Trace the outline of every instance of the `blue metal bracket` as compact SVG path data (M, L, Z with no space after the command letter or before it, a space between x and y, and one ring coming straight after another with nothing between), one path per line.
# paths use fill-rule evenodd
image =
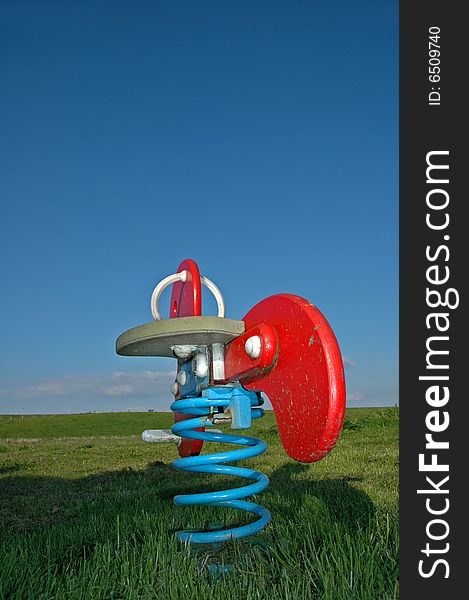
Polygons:
M252 418L260 418L263 414L263 409L255 408L259 403L259 394L246 390L241 386L219 386L207 388L202 391L202 397L212 400L223 401L223 405L222 410L225 415L231 417L231 429L247 429L251 427ZM219 402L216 403L220 406Z

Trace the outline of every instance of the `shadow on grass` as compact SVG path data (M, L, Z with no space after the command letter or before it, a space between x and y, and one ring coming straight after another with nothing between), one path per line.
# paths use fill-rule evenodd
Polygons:
M22 465L17 463L16 463L12 465L10 465L0 466L0 475L2 475L10 473L14 473L19 471L22 469Z
M241 479L183 472L172 469L171 465L160 461L148 464L145 470L135 470L131 468L101 473L78 479L25 476L16 475L17 465L3 471L4 476L0 481L0 491L1 519L3 527L13 532L30 531L42 526L68 525L76 526L77 520L90 514L131 516L143 508L155 515L174 512L172 498L178 494L196 493L233 488L243 484ZM275 520L275 512L294 520L306 500L316 499L326 508L330 517L352 533L358 528L366 528L370 517L375 512L374 505L366 493L350 485L361 478L347 478L315 480L303 476L311 466L298 463L286 463L270 474L270 487L252 501L262 504L268 504ZM185 527L184 519L178 517L172 525L165 523L168 533ZM187 508L179 507L177 515L182 516Z
M314 498L320 501L325 507L330 517L352 532L360 528L366 528L369 523L370 518L375 512L374 504L366 493L350 484L363 480L359 477L345 477L333 479L323 479L315 480L307 478L301 478L301 474L306 474L311 466L307 464L294 462L284 464L273 472L270 477L270 491L276 492L285 498L295 500L285 509L290 511L292 518L307 498Z
M0 579L0 598L3 584L6 590L15 589L18 583L13 573L31 568L30 585L46 568L63 582L73 573L79 578L80 569L87 564L98 572L105 558L112 556L113 569L124 568L123 562L141 564L144 556L161 556L166 570L184 564L185 549L175 542L174 532L194 527L198 531L236 526L250 521L251 517L243 511L234 511L219 507L176 507L172 502L173 495L236 487L244 480L177 471L163 461L155 461L142 470L125 469L100 473L77 479L25 476L11 471L0 479L0 541L0 560L15 565L8 581ZM271 510L273 525L261 535L225 544L217 548L206 545L191 547L190 554L196 554L199 576L207 564L239 564L248 572L257 572L259 565L275 579L284 561L288 561L296 579L304 572L305 548L314 547L315 551L348 556L347 544L359 542L367 535L375 508L368 495L353 486L356 478L312 480L310 465L287 463L271 472L269 489L252 500ZM341 539L345 545L340 551Z

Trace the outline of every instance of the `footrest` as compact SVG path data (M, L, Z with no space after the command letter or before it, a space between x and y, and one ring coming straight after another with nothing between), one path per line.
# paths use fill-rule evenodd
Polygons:
M160 429L158 430L146 430L142 432L141 436L143 441L149 443L166 443L173 442L177 443L181 438L178 436L172 433L171 429ZM210 432L219 433L223 432L219 429L212 429L211 427Z
M178 436L173 434L170 429L161 429L157 430L146 430L142 432L141 436L143 441L149 443L161 443L176 442L181 438Z

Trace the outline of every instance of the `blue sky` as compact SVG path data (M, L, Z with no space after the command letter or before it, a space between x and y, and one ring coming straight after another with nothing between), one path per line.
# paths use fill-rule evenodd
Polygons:
M273 293L288 292L307 297L324 312L335 332L345 358L349 406L394 404L398 402L398 138L398 14L396 1L320 2L272 1L15 2L2 2L0 125L1 273L0 413L74 412L142 408L169 409L169 387L176 362L169 359L116 357L114 339L125 329L151 320L149 301L153 286L189 256L198 262L202 273L216 282L225 296L228 317L239 319L257 302ZM215 302L204 296L206 313L215 313Z

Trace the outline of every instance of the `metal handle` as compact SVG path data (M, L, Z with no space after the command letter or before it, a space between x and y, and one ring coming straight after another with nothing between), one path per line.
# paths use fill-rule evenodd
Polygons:
M169 276L158 283L154 289L151 298L151 310L154 320L162 320L162 318L158 307L159 299L163 291L167 286L180 281L184 284L187 280L188 270L184 270L180 272ZM204 276L200 276L201 283L207 287L213 294L216 300L218 308L218 317L223 318L225 317L225 306L223 297L219 289L211 280Z

